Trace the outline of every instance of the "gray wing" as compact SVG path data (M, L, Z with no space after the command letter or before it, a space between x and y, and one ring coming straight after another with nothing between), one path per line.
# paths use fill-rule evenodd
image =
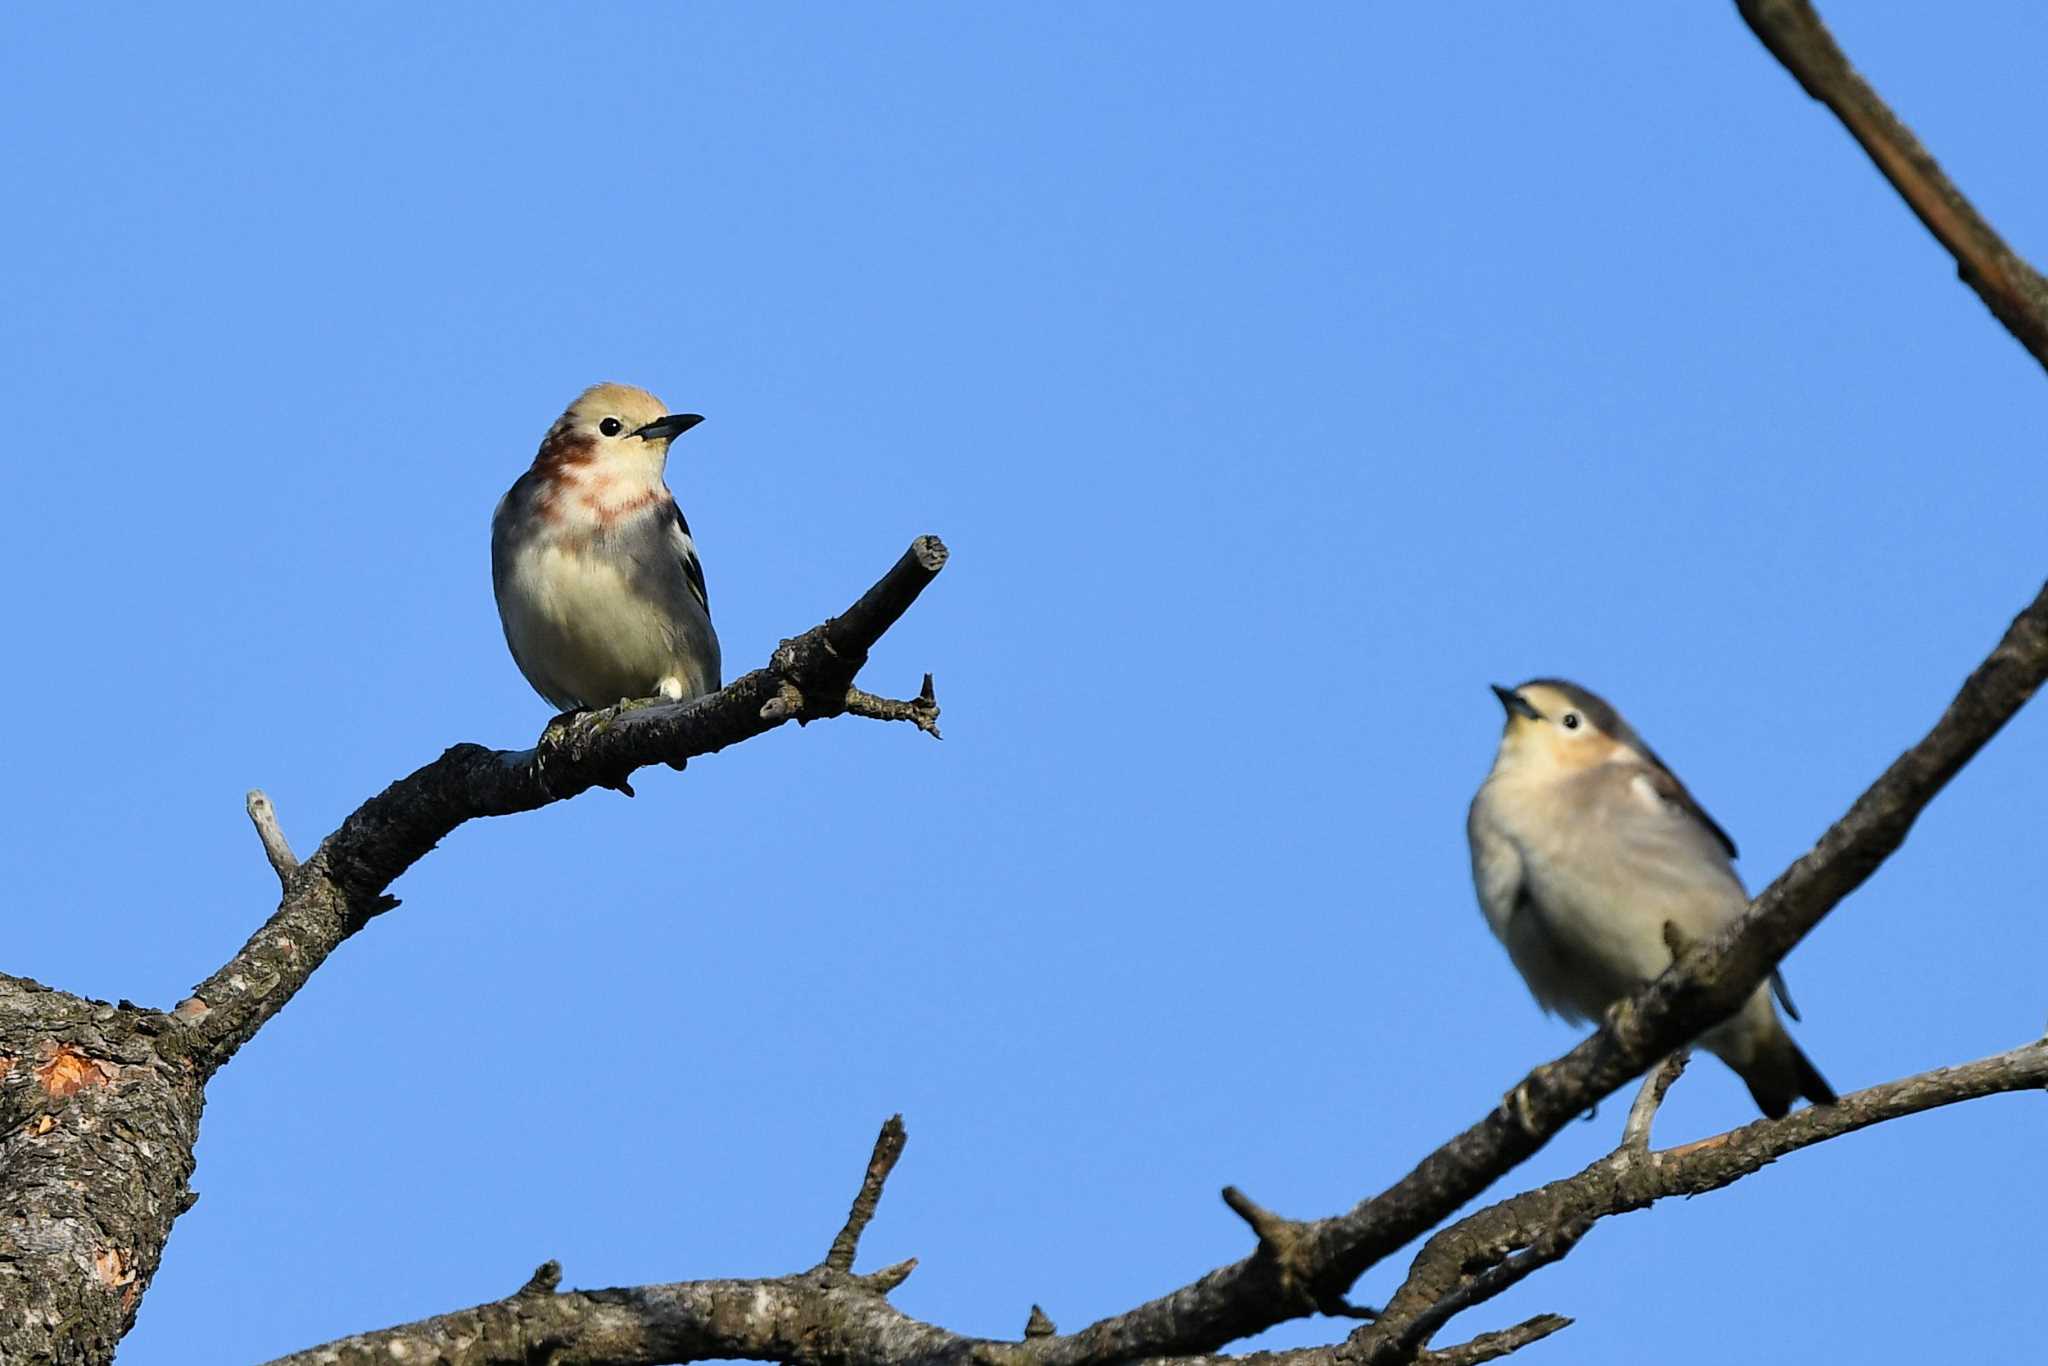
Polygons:
M715 691L722 683L720 646L710 618L705 579L687 523L672 497L616 532L615 546L631 566L630 575L633 591L660 605L675 654L692 662L706 691Z
M1491 818L1485 806L1489 795L1484 788L1468 812L1468 837L1470 841L1475 889L1485 918L1539 1005L1572 1021L1588 1018L1574 991L1575 975L1544 920L1543 913L1529 890L1522 855L1515 843Z
M1648 760L1648 771L1651 783L1661 798L1680 809L1712 835L1731 861L1739 856L1736 844L1723 828L1712 818L1654 752L1638 741L1638 747L1643 757Z
M671 539L679 541L679 551L684 575L698 602L708 616L708 593L701 565L687 521L677 503L671 498L668 505L671 523Z
M1638 748L1649 763L1649 781L1659 797L1713 837L1731 861L1738 856L1737 846L1729 835L1704 809L1676 777L1649 748L1638 741ZM1788 1016L1797 1022L1801 1019L1781 971L1774 969L1770 979L1772 991Z

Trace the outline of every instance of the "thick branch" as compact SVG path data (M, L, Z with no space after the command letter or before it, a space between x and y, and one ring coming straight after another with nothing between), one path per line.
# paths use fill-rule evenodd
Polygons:
M1362 1272L1440 1221L1546 1143L1562 1126L1662 1057L1734 1011L1784 954L1899 847L1919 813L2048 678L2048 586L2044 588L1970 677L1931 731L1889 767L1811 849L1756 898L1746 916L1721 937L1688 949L1671 970L1613 1010L1603 1027L1563 1057L1532 1072L1487 1116L1437 1149L1394 1185L1345 1214L1305 1225L1290 1266L1258 1252L1161 1298L1068 1335L1038 1340L1028 1346L1049 1366L1076 1366L1211 1350L1305 1312L1292 1284L1307 1276L1317 1302L1343 1294Z
M523 1366L540 1361L591 1366L647 1366L720 1358L741 1358L835 1366L898 1366L907 1361L968 1361L974 1342L904 1316L888 1304L885 1296L910 1273L914 1260L863 1277L850 1274L860 1240L908 1137L898 1114L881 1128L847 1221L821 1264L806 1273L769 1279L704 1281L557 1295L562 1268L548 1261L512 1296L466 1310L355 1337L282 1358L272 1366L366 1366L370 1363L460 1361L465 1366Z
M1761 1120L1730 1132L1668 1150L1649 1152L1636 1145L1634 1117L1618 1148L1575 1175L1506 1199L1466 1217L1428 1239L1378 1322L1355 1333L1351 1342L1360 1366L1379 1366L1411 1360L1416 1349L1453 1314L1489 1299L1542 1264L1555 1260L1600 1219L1644 1208L1666 1197L1698 1195L1728 1186L1789 1153L1891 1119L1999 1093L2048 1087L2048 1039L1974 1062L1928 1072L1845 1095L1834 1105L1803 1109L1782 1120ZM1660 1066L1644 1089L1675 1074L1675 1069Z
M535 750L508 752L461 744L364 803L302 864L284 877L288 888L278 910L233 958L198 987L175 1014L192 1033L192 1056L204 1071L217 1068L276 1014L336 947L376 915L397 905L385 889L443 838L467 820L533 810L598 786L619 787L640 767L713 753L793 719L805 721L843 713L854 678L870 650L943 567L948 553L936 537L924 536L844 614L781 644L769 665L690 703L623 703L548 732ZM283 837L273 844L253 797L251 811L275 866Z
M969 1341L906 1317L883 1299L843 1277L833 1277L822 1270L776 1279L703 1281L557 1294L516 1292L504 1299L414 1323L350 1337L280 1358L270 1366L391 1366L391 1362L461 1363L465 1366L527 1366L536 1362L578 1363L582 1366L649 1366L726 1358L855 1366L900 1366L908 1362L968 1361Z
M1911 131L1855 71L1808 0L1737 0L1737 8L1760 40L1812 97L1832 110L1922 222L1957 261L1959 274L2004 326L2042 364L2048 367L2048 281L2012 250L1949 179Z

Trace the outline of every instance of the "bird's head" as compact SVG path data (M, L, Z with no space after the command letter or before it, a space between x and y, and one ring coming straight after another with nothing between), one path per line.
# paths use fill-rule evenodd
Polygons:
M672 439L704 420L697 414L670 414L661 400L645 390L627 385L604 383L587 388L553 424L543 441L535 463L542 465L573 465L594 463L645 467L658 479Z
M1491 685L1507 715L1496 765L1568 772L1587 768L1613 760L1623 751L1641 751L1641 742L1611 705L1588 690L1559 679L1535 679L1512 689Z

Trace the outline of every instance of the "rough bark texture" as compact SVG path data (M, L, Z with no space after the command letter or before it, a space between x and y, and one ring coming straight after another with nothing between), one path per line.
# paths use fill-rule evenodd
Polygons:
M637 768L707 754L778 726L851 712L911 721L935 734L938 710L929 685L909 703L873 697L852 686L868 651L943 567L947 551L935 537L920 537L889 572L844 614L780 645L769 665L689 705L623 705L550 730L536 749L510 753L461 744L364 804L303 863L295 861L267 798L252 792L248 811L284 891L278 911L235 956L172 1012L91 1001L18 978L0 976L0 1364L109 1361L153 1275L174 1220L195 1199L188 1185L206 1079L273 1017L340 943L395 903L385 892L391 882L464 820L533 809L600 785L621 787Z
M0 1363L106 1361L132 1324L137 1304L156 1270L171 1223L195 1198L187 1184L203 1101L202 1083L174 1021L159 1012L84 1000L17 977L0 977Z

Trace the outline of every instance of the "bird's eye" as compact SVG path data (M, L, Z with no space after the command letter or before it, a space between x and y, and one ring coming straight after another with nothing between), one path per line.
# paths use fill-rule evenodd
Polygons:
M1581 721L1579 714L1575 712L1566 712L1560 719L1561 726L1569 730L1574 730L1580 727Z
M617 417L605 417L599 425L599 430L605 437L612 437L618 435L623 429L623 424Z

